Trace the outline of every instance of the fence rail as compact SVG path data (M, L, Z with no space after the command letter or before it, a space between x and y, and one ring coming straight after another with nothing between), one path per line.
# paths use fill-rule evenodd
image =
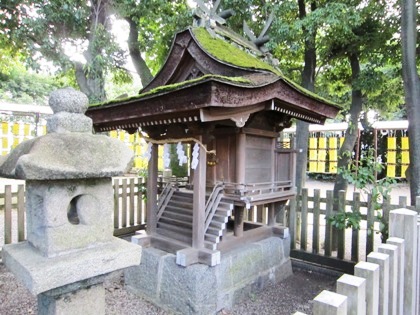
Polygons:
M113 217L114 223L114 236L120 236L132 233L145 227L146 220L145 215L146 211L145 206L145 182L143 178L139 177L130 177L126 178L113 178L114 196L114 213ZM4 193L0 193L0 216L3 216L4 222L4 234L0 236L0 245L23 241L26 237L25 232L25 185L8 185L4 186ZM1 241L4 235L3 243Z
M388 224L390 211L399 208L406 208L420 213L420 198L416 197L416 206L407 206L407 196L400 196L398 204L389 203L390 198L385 199L380 205L380 210L375 210L368 196L368 201L361 201L361 196L359 192L354 192L352 198L346 200L345 191L339 192L337 212L361 212L361 229L352 229L338 230L336 246L333 246L333 228L326 218L333 216L333 191L326 191L326 197L321 198L321 193L320 189L314 189L310 196L308 189L303 189L302 194L289 203L287 223L290 229L291 241L291 256L297 258L335 268L343 271L352 273L355 264L373 251L375 246L382 241L379 232L379 221L377 217L377 212L383 216L383 222Z

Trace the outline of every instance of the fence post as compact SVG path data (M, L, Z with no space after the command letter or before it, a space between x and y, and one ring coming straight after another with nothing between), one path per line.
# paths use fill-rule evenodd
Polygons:
M12 198L11 185L6 185L5 187L4 202L4 212L5 210L4 217L4 243L9 245L12 241Z
M345 229L341 229L343 230L338 230L338 236L337 241L338 239L337 257L340 259L344 259L345 251ZM346 202L346 192L342 190L339 191L338 210L340 212L345 212Z
M347 315L347 297L343 295L325 290L315 297L313 307L313 315Z
M417 235L417 212L406 209L397 209L390 212L390 219L389 232L391 237L399 237L404 239L405 243L405 255L404 294L404 314L408 315L412 315L416 314L417 299L416 301L417 293L416 291L417 287L416 281L417 281Z
M359 262L359 230L357 229L352 229L352 233L351 252L351 260L355 262ZM360 213L360 193L358 192L353 192L353 204L352 209L353 213Z
M403 299L404 295L404 273L405 259L404 255L405 249L405 243L404 239L399 238L395 237L389 237L386 244L394 245L398 248L396 261L397 265L397 314L404 314L404 303Z
M337 293L342 295L347 296L347 315L366 315L366 302L365 304L366 296L366 280L363 278L350 275L344 273L337 281Z
M325 245L324 243L325 249L325 255L329 257L330 255L331 257L332 237L332 227L328 219L330 217L333 215L333 191L329 190L327 191L326 192L326 215L325 236Z
M289 204L289 226L291 242L291 249L296 249L296 198L291 198Z
M313 253L318 254L319 252L319 233L320 227L319 223L320 211L320 190L318 189L314 189L314 193L313 214L313 241L312 245Z
M387 254L376 252L371 252L367 257L367 261L376 264L380 266L379 273L379 314L384 315L388 315L388 307L389 285L389 257Z
M366 256L371 252L373 251L374 245L374 222L375 212L374 203L372 200L372 196L370 193L368 196L367 221L367 226L366 247Z
M307 250L307 239L308 219L308 189L304 187L301 191L301 235L300 239L301 243L301 249L305 251Z
M119 180L120 179L116 178L114 180L114 229L118 229L120 227L119 220Z
M23 184L19 184L21 185L18 185L17 198L17 210L18 238L18 242L24 241L25 239L25 187Z
M398 247L394 245L388 244L380 244L378 247L378 252L386 254L389 256L389 281L388 310L390 315L397 315L397 298L398 280L397 282L398 276L398 263L397 259L398 251Z
M354 275L358 277L366 278L366 315L374 315L378 314L379 306L379 294L378 290L379 282L379 265L367 262L360 262L354 266Z

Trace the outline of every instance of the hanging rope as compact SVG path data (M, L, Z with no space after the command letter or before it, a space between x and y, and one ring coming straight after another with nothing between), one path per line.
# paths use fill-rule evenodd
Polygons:
M216 155L216 150L207 150L207 149L203 143L196 139L191 137L191 138L168 139L164 140L156 140L146 137L143 136L142 138L146 141L151 143L160 145L169 143L188 142L194 142L201 146L201 147L206 153L207 154L212 154Z

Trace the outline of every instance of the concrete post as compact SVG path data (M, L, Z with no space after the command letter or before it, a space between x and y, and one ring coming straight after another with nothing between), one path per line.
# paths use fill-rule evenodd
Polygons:
M378 246L378 252L386 254L389 256L389 293L387 298L388 300L388 314L393 315L397 315L397 294L398 284L397 280L398 270L398 263L397 259L398 251L398 247L394 245L388 244L382 244Z
M325 290L315 297L313 307L313 315L347 315L347 297L343 295Z
M402 208L390 211L389 234L392 237L399 237L404 239L406 244L404 254L405 258L404 273L404 315L412 315L416 314L417 298L417 252L417 212Z
M367 257L367 261L373 263L380 265L379 278L379 314L384 315L388 315L388 311L389 307L388 308L389 286L389 257L387 254L375 252L371 252Z
M404 264L405 258L404 260L405 243L404 239L399 238L395 237L391 237L387 239L387 244L397 246L398 250L397 251L397 255L396 259L397 269L397 314L404 314L404 305L403 301L404 291Z
M351 275L345 274L337 280L337 293L342 295L347 296L347 315L366 315L366 302L365 304L366 296L366 280L363 278L353 276Z
M379 265L368 262L359 262L354 269L354 275L358 277L366 278L366 315L377 315L379 310L379 288L378 290L379 282Z

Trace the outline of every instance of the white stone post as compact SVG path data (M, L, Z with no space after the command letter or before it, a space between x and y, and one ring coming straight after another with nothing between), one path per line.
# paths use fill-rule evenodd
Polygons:
M359 262L354 269L354 275L366 279L366 315L377 315L379 310L379 265L368 262Z
M394 245L388 244L380 244L378 247L378 252L386 254L389 256L389 287L388 302L389 300L388 307L388 313L391 315L398 315L397 311L397 307L398 279L398 256L397 258L398 252L398 247Z
M403 300L404 294L404 268L405 262L404 264L405 258L404 260L405 243L404 239L399 238L395 237L391 237L387 239L387 244L397 246L398 252L396 259L397 267L397 314L404 314L404 298Z
M347 315L347 297L343 295L325 290L315 297L313 307L313 315Z
M397 209L390 212L389 233L390 237L399 237L405 239L405 249L404 254L405 258L404 273L404 315L416 315L417 297L417 219L417 212L406 209Z
M366 279L346 274L345 274L337 280L337 293L342 295L347 296L347 315L366 315L366 302L365 304L366 296Z
M389 283L389 257L387 254L376 252L371 252L367 257L367 261L373 263L380 265L379 278L379 314L384 315L388 315L388 311Z

